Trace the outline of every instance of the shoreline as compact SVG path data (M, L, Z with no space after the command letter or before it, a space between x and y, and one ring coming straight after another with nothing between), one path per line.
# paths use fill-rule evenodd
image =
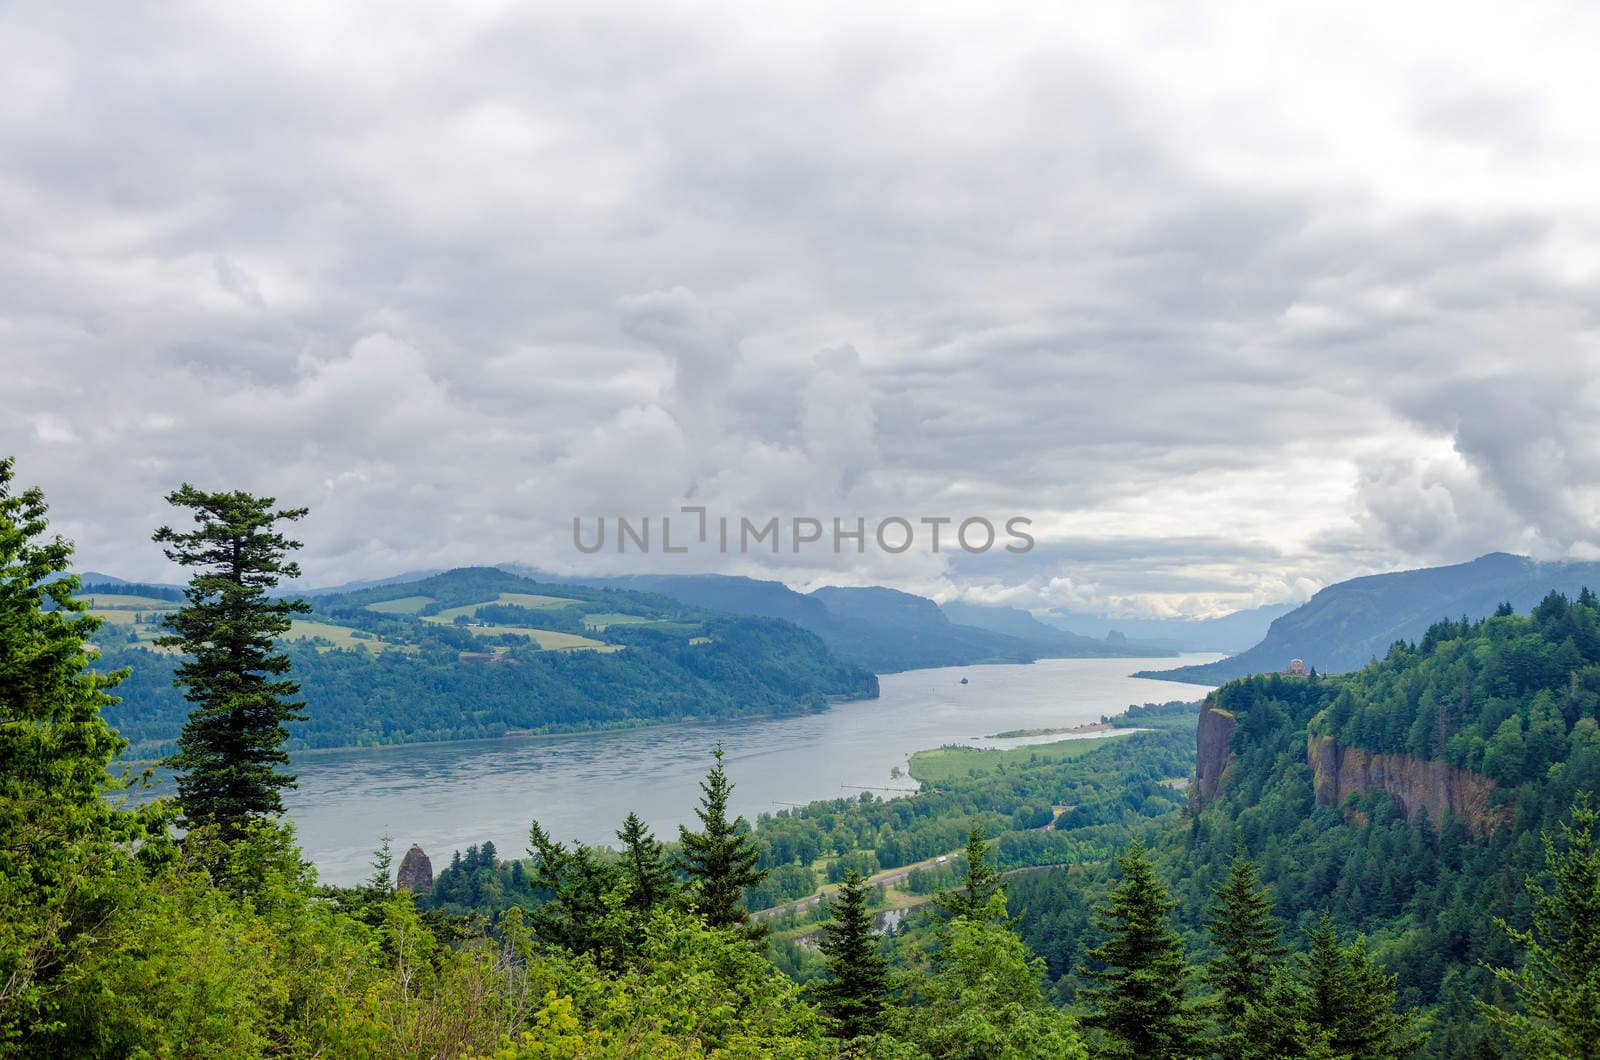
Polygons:
M291 758L362 752L390 751L402 748L419 748L464 745L479 745L493 742L554 740L590 737L620 732L679 726L712 725L725 722L778 719L808 716L818 712L808 708L791 712L777 711L752 712L730 717L689 717L655 720L641 720L636 724L620 723L564 729L509 730L501 735L437 740L399 741L388 743L293 749L288 751ZM160 767L161 758L118 758L113 759L112 765ZM826 696L828 706L876 700L878 696Z
M770 711L742 714L735 717L691 717L655 720L642 719L635 723L614 723L596 726L529 730L513 730L499 735L435 740L397 741L392 743L347 745L289 750L291 757L309 757L340 753L388 751L398 748L464 745L513 740L549 740L592 736L666 726L706 725L732 721L767 720L805 716L815 712L808 708L792 712ZM1142 659L1161 658L1157 656L1108 657L1046 656L1023 663L972 663L889 672L873 675L879 677L908 673L930 673L942 670L956 672L990 666L1031 665L1041 662L1117 658ZM113 765L158 767L164 754L158 757L114 758ZM829 706L875 700L880 697L838 694L825 697ZM1060 730L1064 733L1100 731L1096 727L1111 728L1102 721ZM998 735L984 739L1021 738ZM1036 735L1055 735L1053 730Z
M1082 735L1108 731L1117 728L1105 720L1068 727L1054 728L1042 728L1022 730L1009 730L999 733L984 736L983 739L1011 739L1030 738L1057 735Z

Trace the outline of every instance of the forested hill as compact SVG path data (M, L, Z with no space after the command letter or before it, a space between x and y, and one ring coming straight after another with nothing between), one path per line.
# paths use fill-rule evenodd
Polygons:
M1307 603L1273 621L1264 639L1250 650L1210 664L1143 672L1142 676L1215 685L1248 674L1278 672L1294 657L1323 673L1351 672L1384 655L1395 640L1418 640L1441 617L1480 619L1491 614L1503 601L1524 613L1552 590L1573 597L1585 586L1600 586L1600 563L1543 563L1503 553L1492 553L1463 564L1361 577L1332 585L1318 592Z
M347 747L636 725L660 721L794 712L824 708L830 698L876 696L875 675L836 658L816 636L782 621L718 614L645 593L540 583L492 568L465 568L413 581L313 597L314 613L296 619L284 641L306 701L308 720L293 724L291 748ZM131 667L132 675L117 691L124 701L105 712L139 754L164 753L176 736L190 707L172 684L173 656L153 647L162 616L177 605L176 594L128 584L86 585L80 595L107 621L96 637L103 669Z
M825 587L804 595L779 582L724 575L635 575L575 580L575 584L637 590L663 595L688 605L717 611L782 619L817 634L838 657L881 674L930 667L1031 661L1046 657L1152 657L1172 653L1164 649L1098 640L1044 627L1029 633L994 628L1003 609L975 609L956 621L930 599L882 587ZM984 628L968 621L976 616Z
M1325 909L1346 929L1367 933L1374 956L1399 976L1401 1003L1431 1007L1436 1022L1429 1053L1441 1057L1500 1055L1475 1000L1495 1000L1494 979L1484 965L1515 967L1519 952L1494 918L1528 929L1531 909L1523 881L1543 870L1542 832L1555 836L1581 792L1600 792L1600 603L1586 591L1573 600L1551 593L1527 615L1503 613L1477 622L1440 622L1359 672L1335 678L1251 677L1222 686L1208 698L1199 726L1197 809L1173 867L1186 917L1197 926L1230 855L1240 846L1258 861L1282 918L1305 925Z

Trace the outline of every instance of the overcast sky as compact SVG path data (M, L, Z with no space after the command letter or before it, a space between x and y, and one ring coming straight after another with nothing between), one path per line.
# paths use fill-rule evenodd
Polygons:
M517 561L573 573L634 567L764 573L799 584L877 582L944 596L1135 613L1204 613L1293 598L1357 573L1465 559L1496 548L1550 558L1600 558L1600 75L1600 14L1582 5L1259 5L927 5L651 5L463 3L77 4L0 2L0 449L49 494L55 526L78 542L80 566L141 578L173 576L148 535L170 517L161 496L182 482L270 494L313 511L299 529L311 584L467 563ZM573 516L668 514L684 503L734 515L1032 517L1039 545L1031 555L761 556L584 557L572 545Z

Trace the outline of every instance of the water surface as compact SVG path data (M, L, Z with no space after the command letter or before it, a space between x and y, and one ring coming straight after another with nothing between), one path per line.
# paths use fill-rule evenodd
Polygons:
M368 874L373 849L386 832L398 853L419 842L440 870L454 851L490 839L503 857L523 854L529 820L536 817L556 838L615 843L613 833L629 810L637 811L662 838L675 838L678 824L691 824L713 745L720 741L735 789L731 807L745 817L870 788L887 797L915 784L902 773L912 752L953 742L1008 747L1040 739L986 740L985 735L1011 730L1066 727L1087 723L1136 703L1200 698L1203 687L1126 676L1134 670L1211 661L1221 656L1197 653L1174 659L1069 659L914 671L882 676L880 698L835 705L826 712L798 717L666 726L563 737L534 737L298 755L293 762L300 784L285 800L305 853L328 883L353 883Z

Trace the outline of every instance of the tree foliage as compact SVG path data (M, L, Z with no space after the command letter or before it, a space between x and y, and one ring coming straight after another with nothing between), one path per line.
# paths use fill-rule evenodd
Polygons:
M1589 1060L1600 1057L1600 852L1595 835L1597 813L1584 793L1572 807L1570 821L1562 823L1560 845L1547 833L1543 838L1547 885L1530 876L1526 886L1533 903L1531 928L1523 930L1510 927L1503 918L1496 920L1522 953L1521 968L1494 968L1496 979L1512 991L1518 1005L1514 1010L1481 1003L1487 1017L1503 1030L1520 1056L1552 1060L1559 1057Z
M1216 954L1206 965L1202 978L1216 993L1213 1008L1221 1032L1218 1047L1224 1051L1237 1051L1244 1045L1244 1019L1249 1008L1264 1006L1277 966L1286 952L1280 941L1280 930L1273 917L1270 899L1261 889L1256 865L1241 854L1231 860L1226 881L1216 888L1207 926Z
M838 1037L849 1040L876 1033L883 1025L885 1011L891 999L889 969L873 929L873 918L867 907L866 885L858 874L850 872L828 907L832 917L818 945L826 959L829 979L817 990L823 1011L827 1014Z
M1106 904L1096 909L1096 924L1107 938L1087 954L1091 963L1082 971L1091 984L1082 993L1091 1013L1084 1023L1104 1033L1108 1054L1159 1060L1191 1057L1196 1052L1200 1026L1186 998L1188 974L1181 939L1168 920L1175 903L1158 877L1145 847L1137 839L1117 862L1123 877Z
M717 928L744 927L753 935L762 934L760 927L750 925L744 898L745 889L760 884L767 872L760 868L761 852L742 816L729 820L729 799L734 788L723 766L723 751L720 744L713 751L714 765L701 785L702 797L695 813L702 826L699 832L681 826L679 867L690 879L691 899L710 925Z
M122 894L143 863L157 864L168 854L165 831L170 812L162 803L129 810L107 798L120 786L106 770L123 743L100 715L123 674L95 672L88 640L100 625L72 596L78 581L67 573L73 547L61 537L48 535L47 506L40 489L16 490L11 459L0 460L0 1053L49 1053L70 1024L72 992L94 981L87 965L104 941L127 931Z
M165 619L172 633L156 642L187 654L174 675L193 708L168 765L178 772L179 802L190 826L216 826L229 836L241 834L251 821L282 814L281 789L294 786L294 776L280 768L288 763L286 722L301 720L298 683L286 677L291 661L275 648L275 638L289 630L293 614L310 612L308 603L270 596L281 577L298 577L298 566L284 557L301 546L275 530L275 523L303 518L307 509L274 509L275 500L237 492L207 493L185 484L166 499L191 513L196 527L183 533L164 526L153 535L169 559L194 571L185 594L185 605Z

